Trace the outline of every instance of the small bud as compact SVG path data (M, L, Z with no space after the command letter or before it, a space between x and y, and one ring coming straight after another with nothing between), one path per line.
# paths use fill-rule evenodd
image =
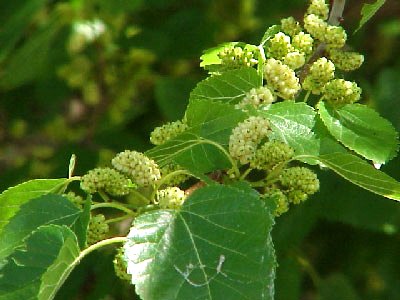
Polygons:
M112 164L115 169L128 176L140 187L144 187L153 185L156 181L161 178L160 171L157 164L142 153L134 151L125 150L125 151L118 154L112 159Z
M360 99L361 95L361 88L357 86L356 82L347 81L343 79L334 79L326 84L324 88L323 95L324 93L324 99L332 105L339 107L346 104L350 104L356 102Z

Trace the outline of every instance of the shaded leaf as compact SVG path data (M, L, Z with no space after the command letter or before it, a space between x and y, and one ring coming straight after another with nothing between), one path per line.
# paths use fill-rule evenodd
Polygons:
M340 274L335 274L330 276L326 279L322 280L319 285L320 300L334 300L338 299L349 300L358 300L360 299L357 295L354 289L348 279L344 275Z
M211 100L231 103L235 103L239 102L250 89L261 86L262 84L262 80L255 69L251 68L242 68L237 70L227 71L220 75L213 75L200 82L192 92L190 96L190 101L197 99Z
M169 141L150 150L146 154L157 161L161 166L173 161L190 171L195 175L206 180L207 177L201 175L218 169L223 169L231 167L231 163L229 161L224 148L228 143L232 130L238 123L246 118L246 114L230 105L226 103L214 102L210 100L206 100L192 99L189 105L186 114L187 122L190 127L186 132Z
M91 200L91 196L88 196L85 201L84 203L84 207L75 223L74 223L72 228L76 235L80 248L83 249L86 245L87 233L88 227L90 220L90 214L92 201Z
M281 26L279 25L273 25L269 27L264 34L261 40L261 43L259 44L263 45L277 33L281 31Z
M337 109L327 106L323 101L318 104L319 110L319 114L327 128L333 136L347 147L352 150L368 159L372 160L374 163L383 164L395 156L398 146L398 134L390 122L379 116L379 114L372 109L360 104L349 104Z
M59 195L49 194L33 199L22 205L19 210L8 222L0 234L0 261L13 252L15 248L22 244L24 239L39 227L43 225L51 224L71 226L77 220L80 215L80 210L66 198Z
M49 225L41 227L30 236L26 240L24 247L15 251L0 270L0 300L7 300L34 299L43 300L51 300L72 269L73 263L80 253L75 234L67 226Z
M385 4L386 0L376 0L375 3L370 4L366 3L363 6L361 10L361 19L358 27L355 32L356 32L370 20L384 4Z
M196 190L186 201L180 210L158 210L137 217L125 243L125 253L128 264L128 270L132 275L132 281L136 286L136 291L144 300L157 299L192 299L194 294L198 299L273 299L275 266L274 252L270 236L273 222L271 215L256 194L231 187L216 185Z
M29 201L30 200L55 191L61 187L65 185L68 179L37 179L28 181L18 185L10 188L4 191L0 196L0 233L2 229L7 223L9 219L19 210L21 205Z
M350 154L342 153L332 153L318 156L303 155L295 158L301 160L305 158L309 158L317 160L323 165L329 168L347 180L365 189L387 198L400 201L400 183L393 178L378 170L359 157Z

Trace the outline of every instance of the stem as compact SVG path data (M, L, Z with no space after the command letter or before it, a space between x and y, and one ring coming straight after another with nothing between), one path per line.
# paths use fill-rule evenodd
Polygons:
M91 206L91 210L93 210L99 208L114 208L123 211L129 215L133 216L137 214L137 213L132 210L127 208L123 205L115 202L108 202L106 203L101 203L95 204Z
M99 192L98 190L98 193L105 202L111 202L111 200L109 196L104 192L100 190Z
M303 101L306 103L307 102L309 97L311 93L311 91L308 91L306 95L307 96L305 96Z
M335 0L333 2L330 14L328 21L328 24L336 26L340 24L340 20L341 20L344 9L345 8L346 0Z
M320 277L314 268L309 262L309 261L302 257L298 256L296 257L298 262L305 272L308 274L312 281L315 287L318 287L321 280Z
M182 174L192 176L190 175L192 174L185 170L179 170L172 172L166 175L160 179L157 183L155 187L155 190L157 190L166 182L171 178L176 177L174 176L180 175Z
M247 176L253 169L252 168L248 168L242 175L239 179L242 180L244 180Z
M114 218L106 220L105 223L110 224L110 223L114 223L119 222L130 218L133 217L129 215L125 215L123 216Z
M85 256L98 249L105 246L110 245L114 243L124 243L127 239L127 237L114 237L104 240L100 241L90 246L82 251L79 255L74 261L71 265L72 268L76 266Z

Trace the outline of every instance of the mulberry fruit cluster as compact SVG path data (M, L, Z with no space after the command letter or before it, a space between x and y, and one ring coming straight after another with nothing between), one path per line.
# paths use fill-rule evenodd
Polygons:
M251 89L245 96L242 100L241 102L236 105L236 108L246 109L247 106L251 106L255 108L259 107L261 105L266 105L271 104L276 101L276 96L268 87L264 86L260 87Z
M255 117L253 116L238 124L233 130L229 140L229 152L232 157L243 165L249 163L253 158L255 154L258 145L262 140L262 139L266 138L270 131L270 124L268 120L262 117Z
M87 245L91 245L106 238L106 236L109 231L109 227L107 223L105 221L105 216L102 214L96 214L98 215L91 216L91 217L88 228L87 235Z
M136 184L140 187L145 187L153 185L155 182L161 178L161 174L158 166L155 162L146 156L142 153L135 151L127 150L116 155L112 160L112 164L114 168L123 174L127 176Z
M150 141L155 145L159 145L163 144L169 140L173 139L175 137L186 130L188 127L186 123L183 121L179 120L177 121L168 123L162 126L158 127L156 127L153 131L150 136Z
M244 67L249 67L254 66L257 62L252 51L248 49L236 46L228 46L218 53L218 57L221 59L221 63L224 67L228 69L232 69Z
M177 187L168 187L168 188L161 190L157 191L156 198L156 204L158 204L160 208L165 209L178 209L183 203L186 197L185 192Z
M85 191L91 194L101 191L103 191L113 196L120 196L127 195L130 190L131 181L126 177L114 169L110 168L95 168L82 177L81 182L81 188Z
M131 274L130 276L127 272L127 264L124 258L124 253L123 248L119 248L115 257L113 261L114 269L116 276L120 278L121 280L130 282L131 280Z

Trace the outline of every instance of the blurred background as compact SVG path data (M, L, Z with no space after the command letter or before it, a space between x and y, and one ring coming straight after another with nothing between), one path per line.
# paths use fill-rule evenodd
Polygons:
M191 89L208 74L199 68L199 58L203 50L225 41L241 41L258 44L266 28L284 17L291 16L301 19L307 6L307 1L217 0L51 0L0 0L0 190L32 178L54 178L67 176L69 158L73 152L77 155L76 175L81 175L91 168L107 165L114 154L126 149L142 151L150 149L149 134L154 127L182 117ZM317 299L400 299L400 204L363 191L328 172L320 172L322 187L319 193L303 205L296 207L278 219L273 234L279 263L276 282L276 300ZM400 1L388 0L378 14L357 33L353 34L358 25L362 1L347 1L343 25L349 32L349 46L365 54L365 62L361 69L347 77L357 81L363 89L363 102L377 110L400 130ZM112 259L115 252L111 250L90 255L71 275L56 299L135 299L133 287L119 280L113 273ZM381 169L400 181L400 159L395 159Z

